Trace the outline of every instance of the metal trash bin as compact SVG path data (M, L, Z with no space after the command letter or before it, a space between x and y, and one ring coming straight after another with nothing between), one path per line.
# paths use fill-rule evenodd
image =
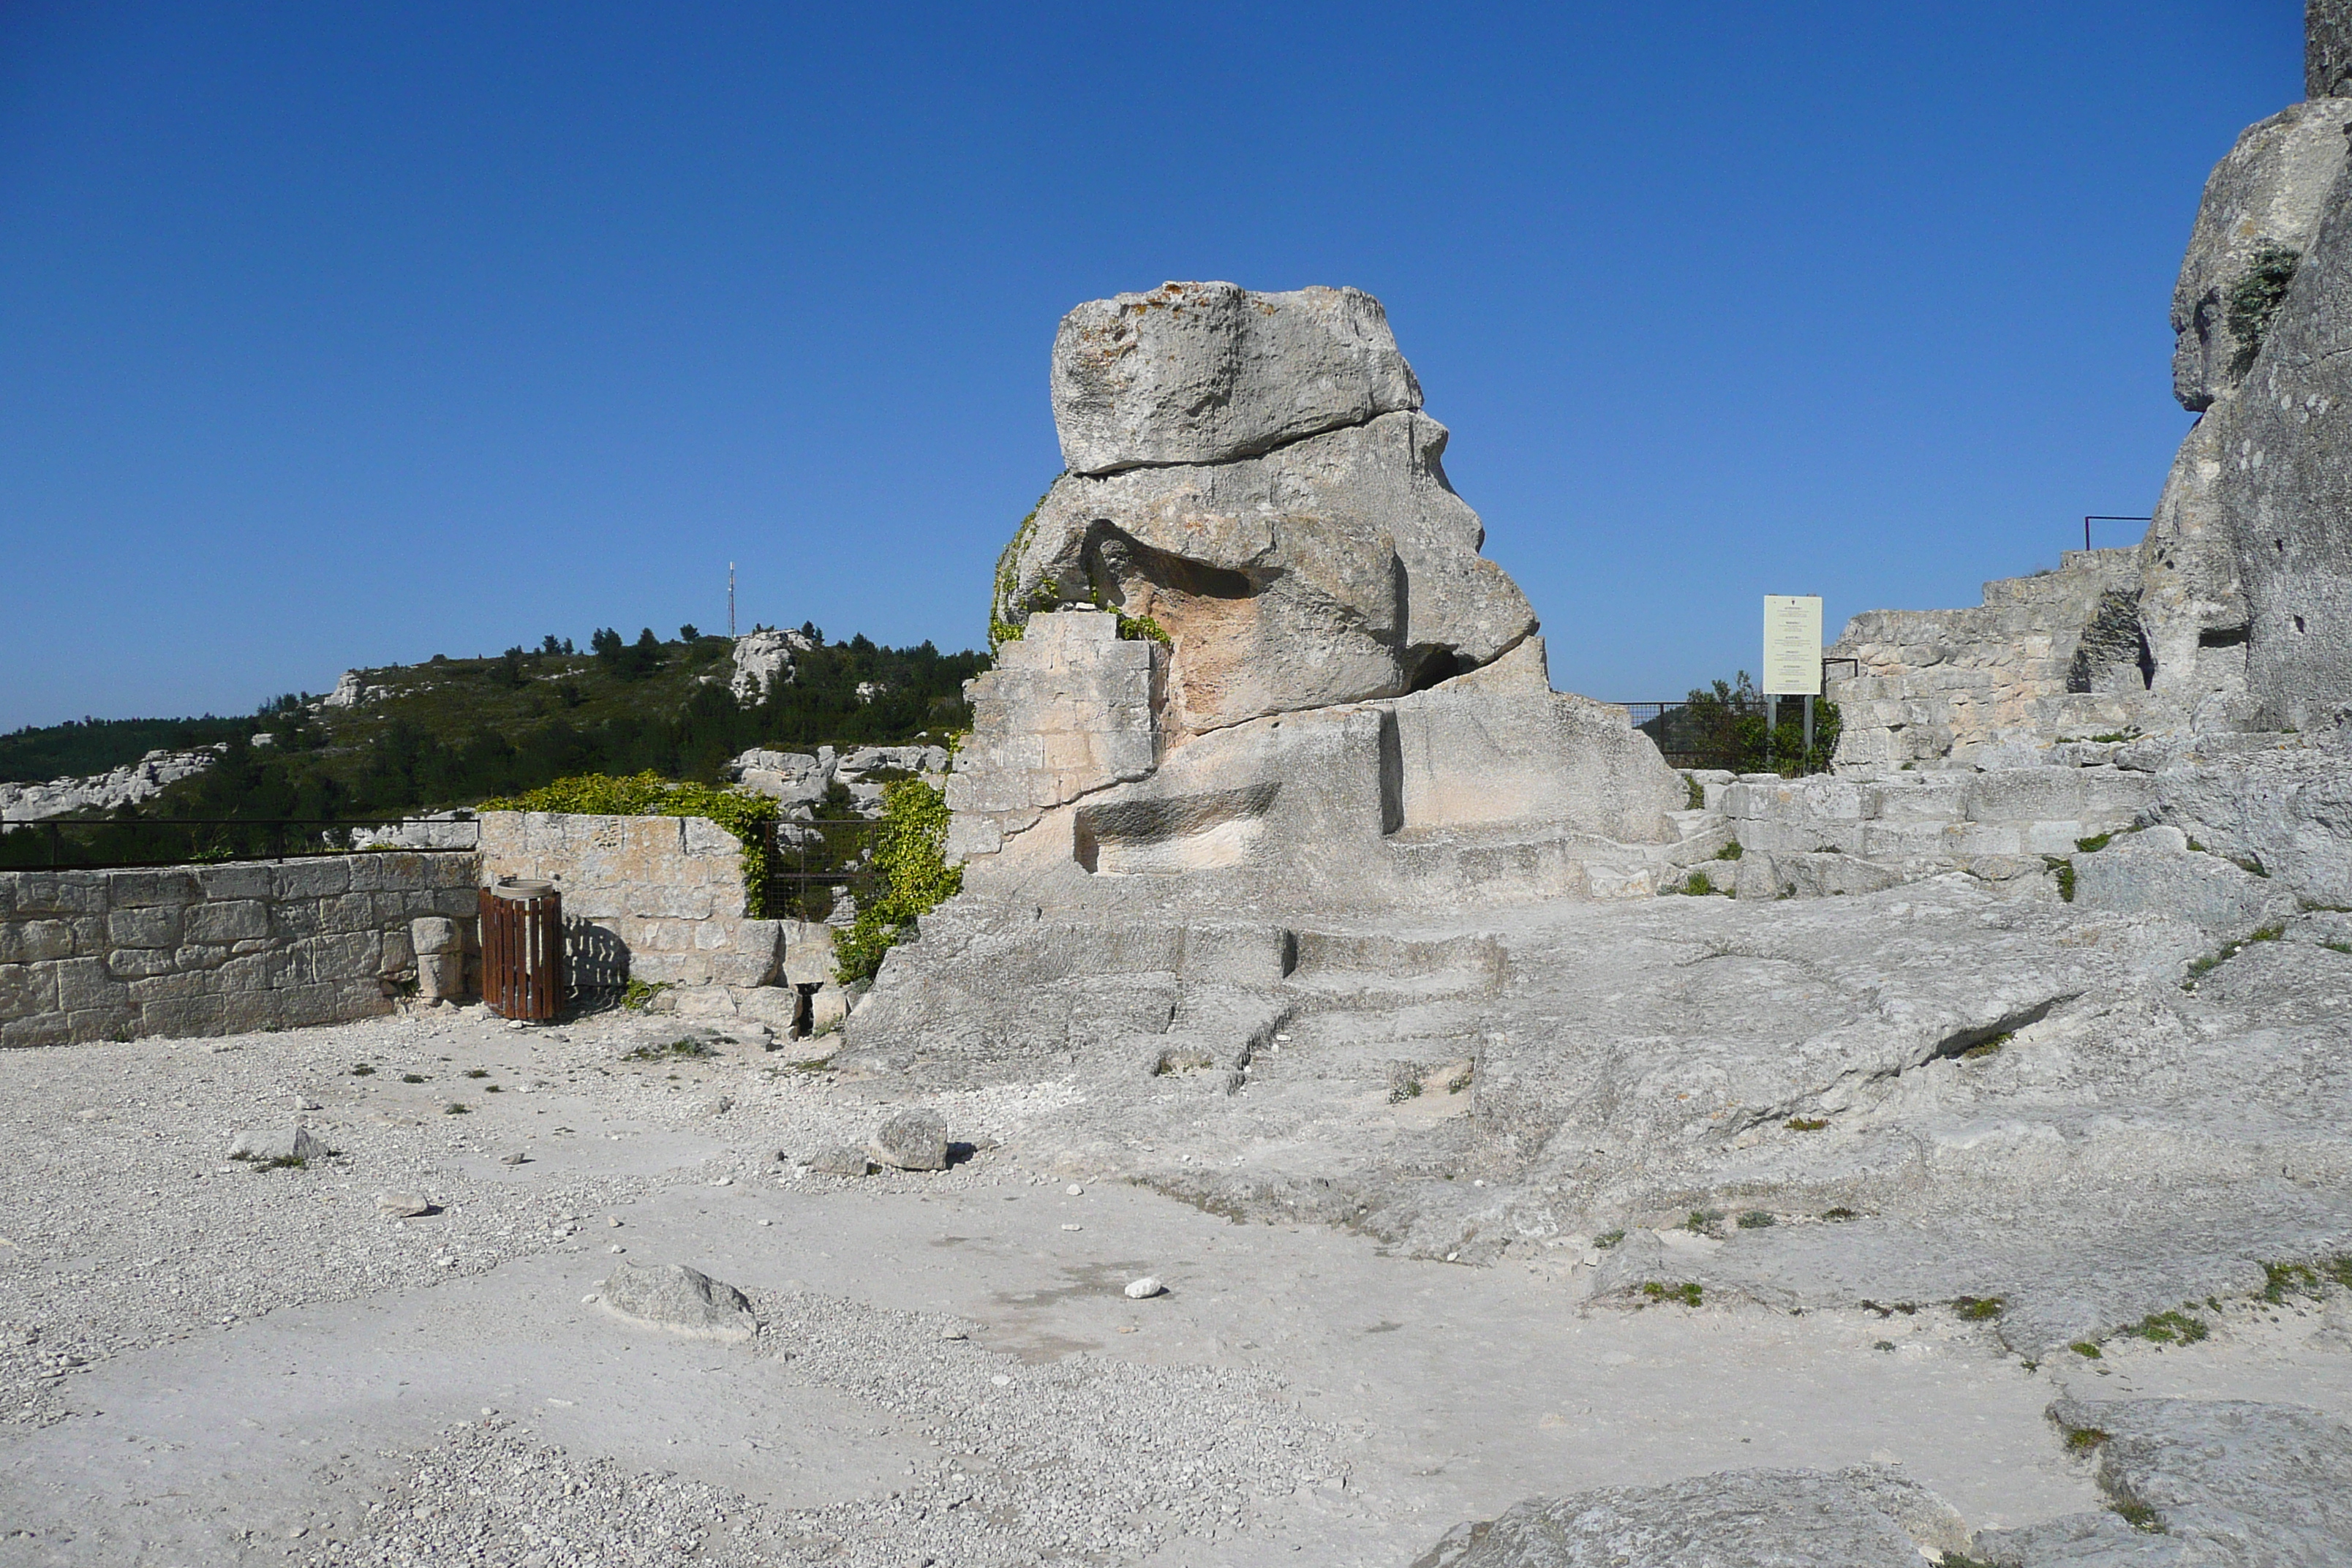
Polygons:
M491 1011L505 1018L542 1021L557 1017L564 996L563 944L560 893L546 880L502 878L478 893L482 997Z

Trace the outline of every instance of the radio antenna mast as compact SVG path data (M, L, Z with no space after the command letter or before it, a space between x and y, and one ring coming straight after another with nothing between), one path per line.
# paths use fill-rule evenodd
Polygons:
M728 614L729 636L731 641L737 637L735 597L735 563L730 562L729 565L728 588Z

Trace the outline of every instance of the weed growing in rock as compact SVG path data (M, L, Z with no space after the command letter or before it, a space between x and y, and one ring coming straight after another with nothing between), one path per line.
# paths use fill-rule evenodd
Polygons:
M1963 1060L1981 1060L1997 1054L2014 1038L2015 1030L2001 1032L1966 1048L1959 1053Z
M462 1076L470 1079L480 1079L488 1078L491 1074L486 1069L467 1069Z
M1733 840L1718 851L1716 859L1738 862L1742 857L1745 848L1738 841Z
M428 1077L412 1072L402 1074L400 1081L405 1084L420 1084L429 1081Z
M1893 1341L1880 1340L1873 1342L1873 1347L1874 1351L1889 1352L1895 1351L1896 1347Z
M2079 1455L2087 1454L2110 1438L2110 1434L2105 1430L2093 1427L2074 1427L2065 1431L2065 1445L2070 1452Z
M461 1102L451 1102L445 1106L445 1114L451 1115L458 1115L470 1114L470 1108Z
M2076 850L2081 853L2094 853L2105 848L2112 841L2114 835L2110 832L2076 839Z
M1965 1321L1987 1321L2000 1317L2005 1310L2005 1297L1979 1298L1963 1296L1954 1300L1953 1304L1958 1315Z
M2042 858L2046 865L2054 874L2062 900L2070 903L2074 901L2075 891L2075 872L2072 860L2066 858L2045 855Z
M1698 810L1704 807L1704 787L1696 778L1685 773L1685 780L1686 790L1686 809Z
M1685 1228L1702 1235L1706 1234L1725 1218L1721 1212L1710 1209L1692 1210L1685 1223Z
M368 1064L362 1063L354 1066L351 1070L352 1076L372 1076L376 1070L374 1067Z
M1748 1210L1740 1214L1736 1221L1739 1229L1756 1229L1770 1227L1777 1223L1774 1215L1768 1212L1760 1210Z
M2325 941L2320 945L2327 950L2342 953L2352 953L2352 943L2334 941Z
M2148 1533L2165 1533L2165 1528L2157 1511L2147 1505L2128 1500L2119 1500L2110 1504L2111 1510L2137 1530Z
M1848 1207L1840 1206L1832 1208L1824 1213L1822 1217L1825 1222L1841 1223L1857 1219L1861 1216L1857 1212Z
M1604 1232L1595 1237L1592 1244L1596 1249L1605 1250L1615 1247L1624 1240L1626 1233L1623 1229L1618 1228Z
M852 931L836 939L836 971L845 984L872 978L888 949L912 932L919 917L961 889L962 866L948 866L942 854L950 814L941 791L919 779L908 779L884 785L884 812L873 838L873 863L877 875L874 897L860 903Z
M649 983L631 978L626 984L622 995L622 1006L633 1011L646 1011L658 994L672 988L672 983Z
M2321 1289L2321 1278L2315 1269L2302 1264L2267 1262L2263 1265L2266 1277L2266 1284L2261 1294L2263 1300L2273 1305L2283 1304L2288 1292L2315 1296Z
M1829 1124L1825 1119L1817 1119L1792 1117L1784 1123L1787 1130L1799 1132L1811 1132L1825 1130Z
M623 1060L647 1061L666 1060L677 1058L706 1058L716 1054L709 1046L691 1037L684 1037L665 1045L647 1045L639 1047L625 1054Z
M2270 924L2257 929L2243 940L2228 943L2214 952L2191 961L2181 985L2183 990L2193 992L2201 979L2255 942L2276 942L2283 938L2284 927L2281 924Z
M2085 1341L2072 1342L2068 1348L2079 1355L2091 1360L2103 1359L2101 1349L2095 1342Z
M2228 289L2226 321L2240 347L2236 361L2241 371L2252 365L2284 300L2300 261L2300 251L2273 244L2262 247L2252 257L2247 271Z
M2152 1314L2120 1331L2160 1344L2189 1344L2205 1340L2210 1332L2208 1325L2200 1320L2177 1310L2168 1310Z
M1118 616L1117 635L1120 640L1145 640L1156 642L1164 647L1172 647L1171 637L1156 620L1150 616L1129 616L1122 614Z
M1702 1304L1703 1287L1697 1282L1670 1282L1648 1281L1641 1287L1642 1294L1652 1303L1676 1301L1688 1307L1696 1308Z
M231 1160L247 1163L257 1172L307 1168L307 1157L290 1154L263 1158L248 1153L230 1155Z

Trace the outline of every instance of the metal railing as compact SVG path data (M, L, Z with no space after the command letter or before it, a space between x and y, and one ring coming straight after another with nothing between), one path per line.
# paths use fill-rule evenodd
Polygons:
M1747 703L1736 699L1725 703L1709 702L1701 712L1694 712L1688 700L1620 702L1632 717L1633 727L1651 737L1670 766L1680 768L1734 768L1740 763L1728 737L1720 733L1724 717L1761 716L1766 710L1761 699Z
M770 827L766 907L771 918L792 918L822 922L833 912L838 889L846 889L854 897L870 885L876 874L870 858L870 839L880 822L864 817L823 817L807 821L780 820Z
M351 834L380 829L382 819L208 818L118 818L68 817L0 822L0 869L93 868L161 867L257 859L287 859L351 853ZM462 851L404 848L404 853L450 853Z

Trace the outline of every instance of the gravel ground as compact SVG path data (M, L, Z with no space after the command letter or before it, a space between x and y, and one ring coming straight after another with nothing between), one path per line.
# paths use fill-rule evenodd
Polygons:
M529 1031L450 1013L214 1042L144 1042L0 1055L0 1564L911 1564L1409 1563L1457 1520L1489 1517L1530 1492L1664 1481L1725 1467L1905 1461L1978 1524L2024 1524L2096 1504L2040 1414L2053 1395L2169 1393L2293 1400L2352 1411L2352 1360L2339 1297L2213 1314L2210 1341L2029 1371L1986 1330L1937 1308L1906 1316L1733 1306L1622 1310L1593 1298L1589 1269L1550 1258L1475 1268L1383 1254L1370 1238L1308 1224L1236 1225L1136 1185L1079 1181L1066 1082L928 1096L969 1151L949 1172L824 1177L803 1162L867 1137L895 1108L887 1092L680 1021L618 1014ZM618 1258L690 1264L744 1289L766 1328L751 1346L714 1346L624 1325L585 1300ZM289 1131L299 1116L335 1153L294 1170L226 1160L236 1131ZM438 1211L400 1222L378 1215L379 1192L425 1196ZM1120 1287L1143 1272L1168 1279L1168 1296L1132 1302ZM719 1054L678 1057L666 1047L692 1034Z

